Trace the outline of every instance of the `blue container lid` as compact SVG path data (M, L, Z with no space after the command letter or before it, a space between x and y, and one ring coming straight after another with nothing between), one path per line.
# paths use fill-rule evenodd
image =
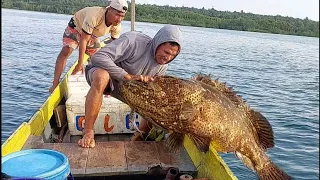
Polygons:
M30 149L28 150L24 150L12 153L6 156L2 157L1 162L2 160L2 172L10 176L15 177L35 177L44 178L53 176L60 173L69 168L69 164L68 159L65 155L59 152L53 150L43 149Z

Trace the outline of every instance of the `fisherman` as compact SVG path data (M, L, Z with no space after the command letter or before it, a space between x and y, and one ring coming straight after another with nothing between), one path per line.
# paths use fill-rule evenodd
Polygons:
M124 102L125 102L119 93L119 82L125 80L139 80L143 82L152 82L154 76L164 75L168 65L180 52L181 48L181 33L178 27L174 25L166 25L161 28L153 38L141 33L132 31L123 34L116 40L109 43L95 54L91 58L90 62L85 69L85 73L88 84L91 86L86 97L85 106L85 125L83 131L83 137L77 143L82 147L95 147L94 132L94 124L102 103L103 94L112 96ZM146 120L141 120L139 129L143 132L145 136L150 130L150 129ZM135 140L139 137L136 132L132 139Z
M54 75L54 79L51 87L48 92L52 93L59 83L61 75L65 67L67 59L75 49L79 47L79 55L77 64L71 74L75 74L80 71L83 73L84 71L83 63L84 59L84 54L91 56L100 49L100 44L99 37L105 36L110 32L112 40L116 39L120 36L121 26L121 22L124 18L128 8L127 0L112 0L109 6L105 7L87 7L80 10L75 13L69 22L67 26L63 35L63 45L62 49L57 58L55 68Z

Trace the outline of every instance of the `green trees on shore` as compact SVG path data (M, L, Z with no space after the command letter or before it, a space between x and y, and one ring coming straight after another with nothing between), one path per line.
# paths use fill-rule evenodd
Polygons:
M138 4L136 4L136 21L145 22L150 22L168 24L174 24L181 25L202 27L223 29L260 32L282 34L305 36L315 37L319 37L319 21L312 21L307 18L303 19L288 17L284 17L279 15L275 16L254 14L250 13L240 12L218 11L213 8L209 9L201 9L185 7L178 7ZM2 8L16 9L47 12L66 14L72 14L78 10L88 6L106 6L106 0L28 0L2 0L1 2ZM129 4L129 10L124 20L130 20L130 2Z

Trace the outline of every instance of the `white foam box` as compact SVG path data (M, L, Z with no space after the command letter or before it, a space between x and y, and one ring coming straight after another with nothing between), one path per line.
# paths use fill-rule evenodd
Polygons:
M68 82L86 82L85 73L81 74L83 73L79 72L74 75L69 75L68 78Z
M66 97L67 99L73 95L80 96L86 96L88 92L90 89L90 87L87 82L68 82L68 89L66 95L67 95Z
M87 82L85 78L85 74L81 74L81 72L76 73L78 74L73 75L69 75L68 78L67 87L68 89L66 93L66 97L67 99L73 95L73 94L78 95L86 95L88 92L90 88L90 86Z
M104 95L102 105L99 112L98 116L95 122L94 127L95 134L108 134L129 133L133 133L135 130L135 124L138 128L142 118L139 114L135 113L134 116L134 121L130 119L130 115L131 109L128 105L117 99L113 97ZM81 135L83 129L85 125L85 95L73 94L67 99L66 104L66 110L69 130L71 135Z

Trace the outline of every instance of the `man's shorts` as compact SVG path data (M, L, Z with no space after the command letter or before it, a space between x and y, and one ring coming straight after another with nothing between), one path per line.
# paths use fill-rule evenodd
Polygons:
M76 29L71 27L68 25L65 30L65 31L63 35L63 46L67 46L72 48L74 49L78 48L80 40L80 34ZM98 51L101 47L99 38L95 37L92 34L91 37L88 42L85 53L91 57L92 55Z
M118 81L114 80L113 81L110 77L108 85L105 89L103 93L105 95L110 95L124 102L125 102L123 98L121 97L119 89L119 85ZM93 65L89 64L85 66L85 75L87 83L91 86L91 83L93 79L93 75L94 71L98 69L97 67L93 67L91 66Z

